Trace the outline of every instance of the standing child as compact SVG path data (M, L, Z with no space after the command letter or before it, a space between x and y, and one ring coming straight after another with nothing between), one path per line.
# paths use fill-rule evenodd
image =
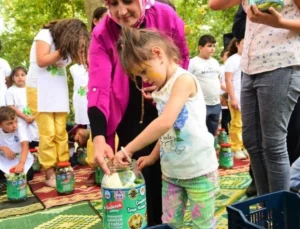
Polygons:
M247 154L243 145L242 134L242 124L240 103L241 83L241 70L240 66L241 56L243 49L243 43L244 43L243 39L236 39L234 38L231 42L228 47L228 58L225 64L225 78L227 90L229 97L229 101L228 103L231 117L229 133L231 146L234 153L235 158L240 159L247 159Z
M21 66L14 68L10 76L11 80L14 84L7 90L6 97L6 104L10 107L15 110L18 118L18 128L23 129L28 132L28 136L29 142L38 141L38 132L37 125L35 119L32 115L30 110L27 104L26 89L25 85L26 81L26 76L27 72L25 68Z
M122 66L129 75L141 76L144 81L156 86L157 88L152 94L159 114L158 118L153 121L132 141L116 154L115 163L121 166L127 165L126 158L132 156L136 152L159 139L154 149L150 155L138 159L139 170L153 164L160 158L163 177L163 186L162 190L163 202L163 215L162 219L164 223L170 223L177 228L183 228L184 214L188 199L191 204L192 219L194 228L215 228L214 214L215 206L215 196L218 189L218 175L217 171L218 165L214 147L214 138L207 130L205 120L206 108L201 88L198 83L196 77L179 66L179 52L177 47L167 38L154 31L144 29L136 30L129 28L123 28L122 36L118 44L118 50Z
M39 145L39 159L41 164L46 171L46 177L45 184L54 188L56 184L54 167L58 162L69 161L68 140L66 129L67 114L69 111L69 103L67 77L65 66L69 64L71 59L87 67L87 56L89 41L89 36L86 25L81 21L77 19L64 19L57 21L53 21L43 27L35 37L32 46L30 56L30 64L27 82L27 92L28 104L36 119L38 126L40 140Z
M0 109L0 149L3 155L0 154L0 179L3 178L4 173L8 174L11 168L15 168L15 173L20 173L25 172L27 175L27 179L28 181L33 179L33 171L31 167L33 163L33 156L29 152L29 143L26 131L24 133L24 129L19 129L18 124L16 112L15 110L9 107L2 106Z
M2 58L0 58L0 106L5 106L6 104L5 100L5 96L7 88L6 83L6 78L8 78L11 73L11 69L10 66L7 61ZM0 43L0 52L2 48L1 40Z
M206 122L208 130L215 137L218 128L220 115L221 111L220 98L220 89L221 89L219 77L220 73L220 66L217 60L212 57L215 53L215 49L216 41L214 37L210 35L204 35L200 37L198 44L199 55L191 59L188 70L197 77L197 79L202 89L206 105L207 112L206 117Z

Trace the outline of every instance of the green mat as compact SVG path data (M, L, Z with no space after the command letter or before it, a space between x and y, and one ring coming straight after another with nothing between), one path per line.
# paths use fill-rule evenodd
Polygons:
M0 228L15 229L72 229L98 229L102 227L100 216L90 204L89 202L83 202L78 204L68 205L38 212L26 215L13 217L6 219L0 219Z
M251 182L251 179L248 172L244 172L246 173L241 173L232 175L220 176L220 186L221 190L216 199L216 208L215 215L217 222L217 229L228 229L228 222L227 215L226 206L246 199L245 192L246 188L248 187ZM183 229L188 229L192 228L191 215L188 209L185 216L185 228ZM96 201L91 201L92 206L98 211L102 217L102 203L101 199Z
M6 218L10 216L14 216L19 215L30 213L40 210L44 209L44 207L36 197L32 194L31 190L27 186L27 199L24 201L17 203L12 203L7 200L6 189L6 185L3 181L3 183L0 183L0 218ZM2 228L1 225L0 228Z

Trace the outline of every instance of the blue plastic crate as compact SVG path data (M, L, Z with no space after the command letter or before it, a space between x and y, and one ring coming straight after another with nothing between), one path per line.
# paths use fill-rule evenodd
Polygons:
M281 191L261 196L228 206L227 205L228 219L228 228L231 229L300 229L300 198L299 194L294 193L285 191Z
M149 227L146 229L176 229L176 228L168 224L163 224L161 225Z

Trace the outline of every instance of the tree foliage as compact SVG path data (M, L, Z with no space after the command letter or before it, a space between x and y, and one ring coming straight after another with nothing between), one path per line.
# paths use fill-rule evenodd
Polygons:
M1 14L4 20L5 31L0 36L3 47L1 54L2 57L8 60L11 66L24 65L28 67L30 50L34 36L38 32L42 25L56 19L68 18L73 17L80 18L86 21L86 17L82 0L53 0L49 1L39 0L3 0L1 10Z
M198 54L198 41L200 36L206 34L210 34L216 37L217 41L217 54L223 49L223 34L231 32L232 28L234 13L236 12L236 8L232 8L227 10L219 11L214 11L209 8L208 4L208 0L176 0L175 2L177 12L185 22L185 28L187 40L190 51L190 57L194 56Z

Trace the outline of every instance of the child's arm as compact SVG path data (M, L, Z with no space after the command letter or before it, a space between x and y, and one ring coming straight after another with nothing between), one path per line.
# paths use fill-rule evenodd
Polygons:
M131 156L137 151L154 142L164 134L172 127L181 111L187 100L196 93L197 89L196 88L196 84L193 77L189 75L182 75L178 77L173 86L169 100L160 116L150 123L143 132L139 135L124 148Z
M222 82L221 78L220 77L220 81L221 89L226 92L227 92L226 83Z
M61 59L61 58L60 54L58 50L53 51L55 52L50 52L51 50L51 48L49 44L44 41L38 40L36 42L36 51L37 65L42 68L54 64Z
M241 3L241 0L209 0L209 5L212 10L222 10L232 7Z
M142 157L139 158L137 162L137 163L139 170L143 170L142 169L155 163L160 157L160 144L158 140L155 146L150 155Z
M233 75L233 73L231 72L225 72L225 78L227 91L230 98L230 102L233 109L239 109L239 107L234 91L234 87L232 83Z
M26 161L29 150L29 143L28 141L25 141L21 142L21 153L19 163L15 166L14 167L16 172L19 173L23 172L25 163Z
M9 107L13 109L13 111L14 109L16 113L18 117L19 117L26 121L28 123L32 118L34 122L34 117L29 116L25 114L13 105L9 105Z
M249 19L253 22L267 25L272 27L285 29L290 30L294 32L300 33L300 19L291 19L283 18L281 14L272 7L268 8L270 13L264 13L260 11L259 10L255 4L251 7L249 6L247 10L247 15ZM295 0L296 5L300 10L300 0Z
M1 151L3 152L5 157L10 160L13 160L15 157L15 155L13 151L11 150L6 146L0 146L0 151Z

